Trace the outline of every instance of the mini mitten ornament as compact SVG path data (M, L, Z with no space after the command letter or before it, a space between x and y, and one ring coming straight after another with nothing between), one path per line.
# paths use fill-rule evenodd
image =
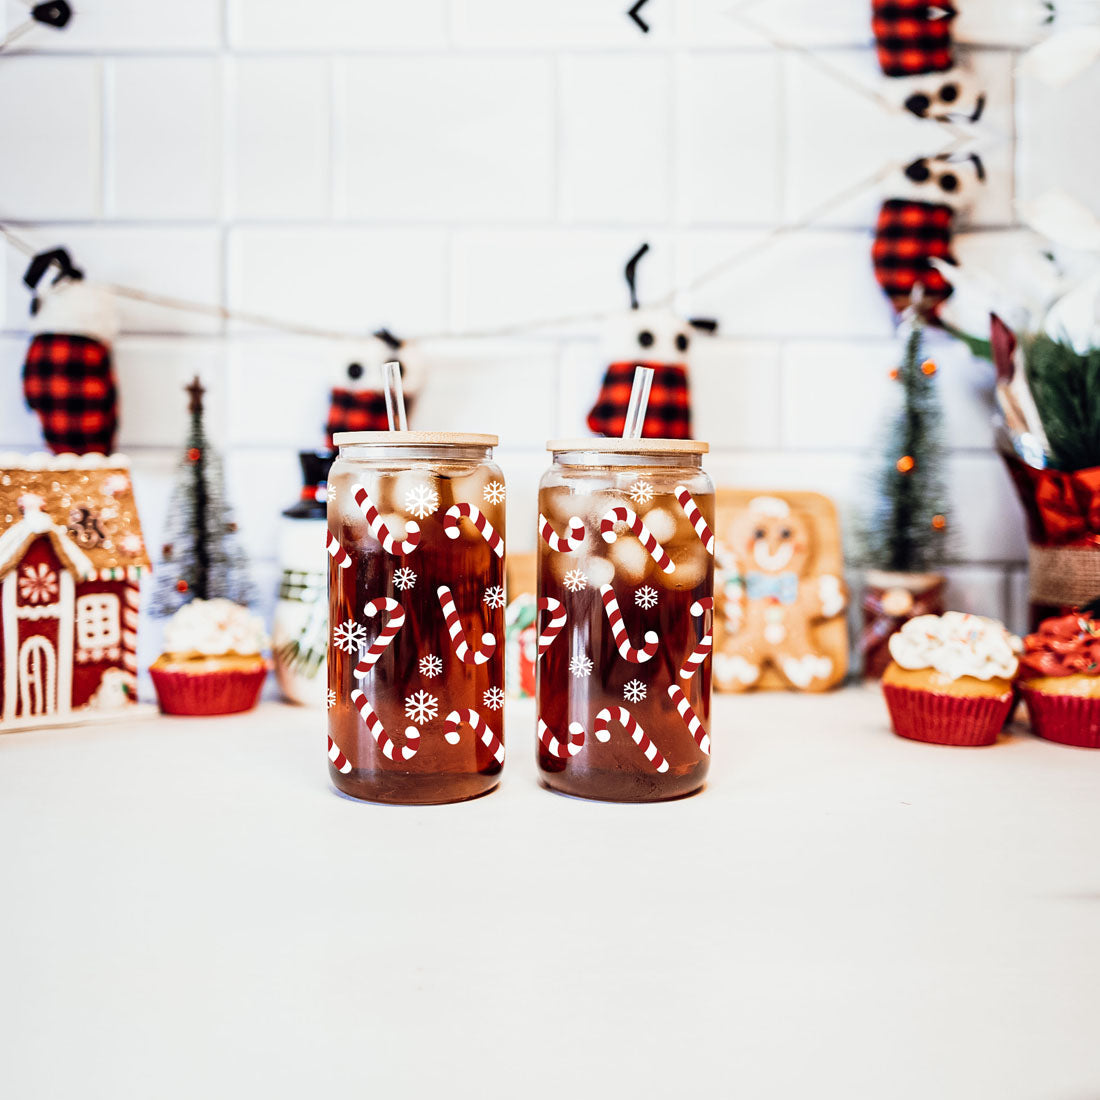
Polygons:
M942 157L917 159L888 181L886 189L888 196L881 205L876 225L872 253L876 279L900 315L909 305L916 285L922 286L921 311L927 319L934 319L939 308L952 292L952 287L933 260L957 264L951 250L956 214L969 206L978 187L985 179L982 161L975 153L961 161Z
M401 365L402 383L407 411L411 409L424 378L424 363L413 347L398 339L385 328L375 333L367 354L351 363L344 369L341 381L348 384L335 386L331 389L329 412L325 427L328 445L333 447L333 435L343 432L389 430L384 392L378 387L383 362L397 360Z
M117 391L112 366L110 348L119 328L114 299L108 290L84 280L83 273L74 267L66 250L60 249L34 256L23 281L35 294L31 306L33 336L24 363L23 384L27 405L39 416L47 446L55 453L112 453L118 424ZM53 265L59 269L52 282L40 290L38 285Z
M653 369L654 373L642 431L642 438L691 439L691 415L688 377L689 353L695 329L713 333L717 326L715 321L698 319L685 321L668 309L639 309L636 288L636 265L649 248L644 243L626 264L625 274L630 294L631 308L629 312L615 317L607 325L604 342L609 362L596 403L586 418L589 429L600 436L621 436L624 430L635 367L643 366Z

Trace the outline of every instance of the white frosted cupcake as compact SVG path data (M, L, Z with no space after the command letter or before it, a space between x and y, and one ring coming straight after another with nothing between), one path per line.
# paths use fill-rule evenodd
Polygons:
M269 666L261 651L269 644L262 621L246 608L226 599L217 598L209 600L196 599L180 608L167 623L164 636L166 650L149 668L163 713L182 715L216 715L246 711L256 705Z
M908 621L889 641L892 660L882 678L883 690L894 727L898 735L909 739L946 745L975 746L994 744L1010 714L1014 700L1012 680L1016 673L1021 641L995 620L957 612L948 612L941 616L920 616Z

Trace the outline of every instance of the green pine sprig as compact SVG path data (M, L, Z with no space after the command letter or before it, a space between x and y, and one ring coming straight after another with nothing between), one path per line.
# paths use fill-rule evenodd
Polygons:
M1081 354L1068 344L1040 332L1025 342L1025 372L1049 445L1049 465L1065 472L1100 466L1100 347Z

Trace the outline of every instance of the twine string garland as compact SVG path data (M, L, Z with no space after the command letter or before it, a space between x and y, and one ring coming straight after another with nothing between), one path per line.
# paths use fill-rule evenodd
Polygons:
M799 218L774 227L685 282L653 300L655 307L673 307L681 296L703 288L767 251L784 238L804 229L884 181L891 173L905 169L904 163L892 162L834 193ZM101 284L116 297L172 310L328 342L362 345L369 333L334 330L304 322L290 321L257 312L184 298L117 283ZM548 331L597 325L617 315L621 310L604 310L573 313L460 331L425 332L405 339L406 344L436 341L501 339ZM741 0L725 13L781 51L798 53L831 78L894 114L906 111L818 55L808 47L782 39L746 12L762 0ZM31 8L32 18L16 26L0 44L0 50L39 23L64 28L73 14L65 0L48 0ZM43 252L8 223L0 221L0 232L10 246L30 258ZM951 141L932 156L952 156L969 137L949 121L934 119L936 124L951 135Z

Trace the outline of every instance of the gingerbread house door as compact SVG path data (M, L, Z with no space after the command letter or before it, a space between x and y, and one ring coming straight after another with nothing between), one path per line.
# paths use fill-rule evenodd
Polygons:
M34 634L24 640L19 650L17 675L19 688L21 717L37 717L56 713L58 688L57 675L57 653L47 638L40 634Z
M69 712L72 702L74 580L65 568L48 569L47 574L36 568L33 574L24 573L22 589L18 586L20 570L12 570L4 580L1 593L4 655L3 720L40 717Z

